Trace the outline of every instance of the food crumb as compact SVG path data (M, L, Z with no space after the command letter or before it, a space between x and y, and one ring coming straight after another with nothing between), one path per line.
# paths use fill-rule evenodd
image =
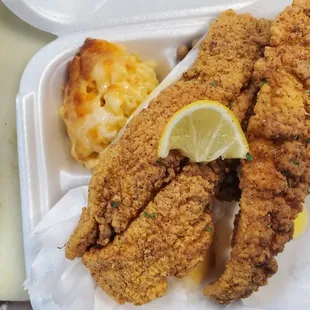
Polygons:
M183 60L186 56L188 54L189 50L187 46L183 44L184 45L179 46L177 50L177 60L179 61Z

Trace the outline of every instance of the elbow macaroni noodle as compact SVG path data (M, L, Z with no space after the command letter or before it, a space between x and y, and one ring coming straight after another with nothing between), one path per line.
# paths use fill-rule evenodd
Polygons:
M64 104L59 111L66 124L68 133L72 143L71 153L76 160L90 169L94 168L101 152L109 145L126 122L128 118L153 90L158 84L155 71L156 63L149 61L141 61L138 55L128 54L123 46L105 41L88 39L69 65L69 78L65 88Z

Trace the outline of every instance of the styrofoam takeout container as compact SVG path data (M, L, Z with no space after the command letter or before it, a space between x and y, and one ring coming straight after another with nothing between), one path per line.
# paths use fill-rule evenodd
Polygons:
M142 58L155 60L158 64L157 71L159 79L162 80L176 64L176 49L179 45L190 41L206 32L209 24L219 13L229 8L238 9L250 4L256 0L245 1L211 0L206 2L202 0L172 0L168 1L126 0L57 0L4 0L5 4L21 18L40 29L51 32L59 36L56 40L39 51L30 61L23 74L17 99L17 125L21 190L26 267L28 271L32 260L29 251L28 236L35 226L49 210L69 189L88 184L91 173L73 160L70 151L70 143L62 120L59 115L59 109L62 103L66 68L67 64L87 37L100 38L124 44L129 51L138 53Z
M69 189L88 184L91 174L72 158L70 152L70 142L64 125L59 115L59 109L62 103L63 88L67 63L77 51L87 37L99 38L122 43L129 51L138 53L142 58L155 60L158 64L157 71L159 79L162 80L176 64L176 49L180 44L188 43L193 39L201 36L206 32L211 21L221 12L229 8L250 12L259 17L274 18L278 12L291 2L290 0L277 0L273 1L259 0L160 0L154 1L142 0L2 0L6 5L23 20L40 29L56 34L58 38L38 52L29 63L23 74L17 99L17 123L19 162L21 189L26 270L28 275L33 258L30 248L30 234L36 225L48 211Z

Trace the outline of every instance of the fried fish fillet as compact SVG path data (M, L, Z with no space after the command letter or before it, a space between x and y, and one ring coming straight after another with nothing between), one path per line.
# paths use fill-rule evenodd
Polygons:
M133 119L116 145L111 145L101 158L93 173L89 188L89 201L88 208L84 210L79 223L70 239L66 249L66 256L71 259L82 256L89 247L96 245L105 246L114 234L123 232L163 187L173 180L180 171L181 164L186 159L177 152L173 152L165 159L158 160L157 155L158 143L164 127L171 116L181 108L194 101L207 98L219 101L228 106L232 105L232 109L240 120L244 118L255 94L256 86L248 86L252 75L254 63L261 57L262 49L268 42L269 38L270 22L265 20L258 20L248 14L242 15L237 15L231 10L222 14L220 18L211 26L209 34L201 45L199 55L193 67L185 73L183 78L175 84L162 92L150 103L149 107L141 112Z
M160 94L147 109L140 113L129 126L118 145L111 147L108 157L102 157L101 164L96 168L90 189L90 207L84 210L82 218L67 248L67 257L72 258L83 254L83 262L90 270L97 283L116 300L120 303L130 302L139 305L150 301L164 294L167 287L167 276L182 277L202 260L212 238L213 226L210 214L212 201L223 172L223 164L217 162L207 165L187 164L187 160L174 151L167 159L158 161L156 157L157 146L162 130L170 116L182 106L201 98L210 98L218 100L231 107L241 122L255 98L258 88L255 83L249 85L254 64L261 55L261 49L269 40L270 21L256 19L249 15L237 15L232 11L227 11L212 26L209 34L202 44L199 56L192 69L185 73L183 79ZM104 245L110 238L111 227L121 233L115 236L114 241L102 248L94 247L86 251L87 247L94 244Z
M293 5L287 8L278 17L272 28L271 47L266 48L264 57L255 66L254 79L262 81L263 85L258 96L258 100L254 110L254 115L250 120L248 130L248 139L253 160L243 162L241 180L242 197L240 203L241 210L235 221L236 225L234 235L232 252L224 273L218 281L208 286L205 291L206 295L220 303L229 303L235 300L248 297L262 285L266 285L269 277L276 273L278 268L275 256L284 249L285 244L292 239L294 227L293 223L298 213L302 210L304 201L307 194L310 178L309 143L310 125L309 121L310 87L310 0L295 0Z
M129 302L138 305L144 304L164 294L167 288L166 276L174 276L181 277L185 275L201 261L212 240L213 227L210 208L214 194L214 186L218 181L218 173L208 166L192 164L185 167L181 173L154 198L135 221L131 224L125 232L116 236L113 242L102 249L92 249L83 255L83 263L90 269L91 273L98 284L119 303Z

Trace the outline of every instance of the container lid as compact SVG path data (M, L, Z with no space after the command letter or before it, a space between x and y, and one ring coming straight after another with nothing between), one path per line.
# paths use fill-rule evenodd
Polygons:
M238 9L251 4L260 0L155 0L3 0L4 4L19 17L36 28L55 34L59 36L80 31L112 26L145 23L157 21L163 21L197 17L201 17L218 13L228 8Z

